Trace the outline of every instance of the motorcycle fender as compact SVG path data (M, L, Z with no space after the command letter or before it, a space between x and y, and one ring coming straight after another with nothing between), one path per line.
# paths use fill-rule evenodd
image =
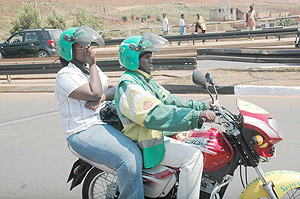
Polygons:
M265 174L265 178L266 178L268 182L272 182L273 186L273 188L278 198L280 198L287 192L292 189L300 187L300 173L295 171L283 170L276 170L278 171L273 171L266 173ZM257 199L263 197L267 197L269 196L266 191L266 190L262 188L263 183L262 182L259 178L256 178L247 185L243 191L240 196L240 199Z
M71 187L70 186L70 191L75 187L79 185L82 181L88 172L92 167L91 165L84 161L80 159L78 159L73 165L68 178L67 183L72 180Z

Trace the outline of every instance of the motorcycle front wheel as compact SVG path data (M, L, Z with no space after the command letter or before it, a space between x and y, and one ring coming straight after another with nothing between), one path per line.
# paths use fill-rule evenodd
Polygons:
M82 198L85 199L112 199L117 198L119 194L118 187L118 181L117 176L114 175L103 171L96 168L93 168L88 174L85 179L83 184L82 191Z
M300 188L295 188L293 189L292 189L285 193L285 195L279 199L300 199ZM263 199L262 197L261 199Z
M295 188L290 190L280 199L293 199L295 198L300 199L300 188Z

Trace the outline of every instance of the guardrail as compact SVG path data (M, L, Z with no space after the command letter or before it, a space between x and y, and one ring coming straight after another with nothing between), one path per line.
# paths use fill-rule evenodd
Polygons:
M249 62L272 63L300 63L300 49L290 50L263 50L241 49L197 49L197 59L200 60L213 60L232 61Z
M145 27L131 28L121 29L103 30L99 30L100 33L122 32L128 32L128 36L131 36L131 32L139 30L138 31L146 30L150 32L161 32L163 26L154 26L150 27ZM218 27L219 25L228 24L245 24L245 28L246 27L246 23L245 20L237 20L235 21L206 21L206 25L207 27L212 26L214 26L215 30L215 32L218 32ZM274 21L278 20L291 18L292 19L299 18L300 16L300 15L290 15L292 16L280 17L270 17L266 18L264 17L260 18L256 18L258 22L265 21ZM174 35L172 34L174 33L178 34L180 25L170 25L170 35ZM186 24L186 26L190 27L194 27L193 26L192 24ZM176 31L173 30L177 29L176 30Z
M0 75L6 75L8 82L11 82L11 75L33 74L46 74L57 73L61 68L60 62L54 63L50 68L51 63L31 63L27 64L21 63L13 63L4 65L0 65ZM191 70L197 67L197 59L193 57L183 57L181 58L153 58L153 65L154 69L158 70L162 69L177 70L182 70L187 69ZM97 60L97 64L101 69L101 70L105 72L110 71L125 71L126 69L121 67L118 60Z
M297 29L300 27L296 26L298 27L283 28L285 27L277 28L271 28L258 30L254 30L250 31L251 30L234 31L216 32L201 34L203 33L195 34L178 35L168 36L164 36L164 39L165 38L171 42L178 41L193 41L193 45L196 40L215 40L217 41L221 39L235 39L239 38L258 37L266 37L266 39L271 36L279 37L279 41L282 36L291 35L295 36L297 33ZM107 45L119 45L126 38L121 38L117 39L105 39L106 46Z

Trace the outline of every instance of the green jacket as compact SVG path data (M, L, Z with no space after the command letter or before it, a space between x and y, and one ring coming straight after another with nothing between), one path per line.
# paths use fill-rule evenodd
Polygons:
M206 110L206 104L192 100L183 100L176 96L172 95L160 85L156 84L152 79L152 76L140 70L135 71L126 71L121 77L118 84L115 97L115 101L118 114L124 127L123 133L133 141L137 142L143 153L144 163L144 168L150 168L155 166L163 160L165 151L164 144L163 131L184 131L196 128L199 128L198 123L199 115L202 110Z

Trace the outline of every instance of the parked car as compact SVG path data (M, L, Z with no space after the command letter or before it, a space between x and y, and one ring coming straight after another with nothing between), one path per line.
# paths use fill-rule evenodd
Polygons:
M41 28L43 29L28 29L22 30L10 36L4 43L0 44L0 53L2 58L19 57L41 57L58 56L57 52L56 47L58 43L60 34L63 32L59 29L47 29Z

